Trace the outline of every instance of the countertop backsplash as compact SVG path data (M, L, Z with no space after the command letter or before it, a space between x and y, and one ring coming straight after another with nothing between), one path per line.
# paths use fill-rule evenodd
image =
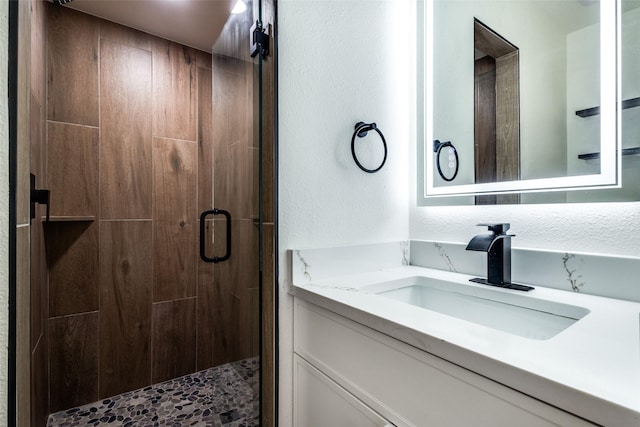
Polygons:
M640 275L640 258L632 257L620 257L608 255L537 250L513 247L511 272L512 282L558 289L626 300L640 302L640 287L637 282ZM486 253L465 251L466 244L412 240L410 244L410 261L411 265L486 277Z
M292 250L290 254L292 258L292 278L294 284L307 284L316 282L330 277L343 276L405 265L409 265L409 241L404 241L392 242L351 246L333 247L317 249L304 249Z
M341 276L406 265L411 265L486 277L486 253L465 250L466 245L461 243L412 240L363 245L291 251L293 279L293 284L308 284L334 276ZM632 301L640 302L640 286L637 281L640 276L640 258L596 254L538 250L514 247L512 251L512 265L511 272L512 282Z

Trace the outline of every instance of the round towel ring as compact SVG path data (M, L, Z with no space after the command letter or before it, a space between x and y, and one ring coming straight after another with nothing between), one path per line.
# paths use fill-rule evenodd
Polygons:
M457 151L453 144L449 141L443 142L438 141L440 140L435 140L433 149L436 154L436 162L438 172L442 179L448 182L453 181L456 177L458 173L459 169L459 159ZM440 162L440 154L443 148L450 147L449 149L450 159L452 155L455 157L455 170L452 176L448 177L443 173Z
M351 142L351 150L353 158L356 164L359 168L365 172L370 173L374 173L380 170L384 165L386 161L387 157L387 146L386 141L383 134L377 127L375 122L368 124L362 122L358 122L355 126L355 130L352 137ZM369 169L363 166L360 162L355 152L355 140L356 136L362 138L366 136L368 132L374 130L375 130L381 138L384 149L384 155L383 159L381 163L377 168L373 169Z

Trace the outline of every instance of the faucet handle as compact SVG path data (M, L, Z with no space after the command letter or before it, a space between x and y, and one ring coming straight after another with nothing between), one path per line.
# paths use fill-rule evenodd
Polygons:
M493 233L498 235L505 234L506 232L510 227L510 223L479 223L481 224L477 224L477 226L484 226L488 227L489 231L492 231Z

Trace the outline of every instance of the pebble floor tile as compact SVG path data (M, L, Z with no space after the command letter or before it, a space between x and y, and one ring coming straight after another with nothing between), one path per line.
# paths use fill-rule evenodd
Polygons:
M48 420L48 427L65 426L123 426L130 427L169 426L173 427L190 426L259 427L259 361L257 357L219 366L130 392L78 407L51 414Z

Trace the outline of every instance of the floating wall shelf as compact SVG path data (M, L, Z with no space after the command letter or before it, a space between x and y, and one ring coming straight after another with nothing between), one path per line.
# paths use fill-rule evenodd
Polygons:
M582 154L578 155L578 158L584 160L599 159L600 157L600 152L593 152L595 153L590 153ZM640 147L634 147L632 148L626 148L622 149L622 155L633 155L640 154Z
M593 107L581 110L576 111L575 115L584 118L601 114L600 113L600 106L595 106L597 107ZM638 98L633 98L622 101L622 110L636 107L640 107L640 97L636 97Z

